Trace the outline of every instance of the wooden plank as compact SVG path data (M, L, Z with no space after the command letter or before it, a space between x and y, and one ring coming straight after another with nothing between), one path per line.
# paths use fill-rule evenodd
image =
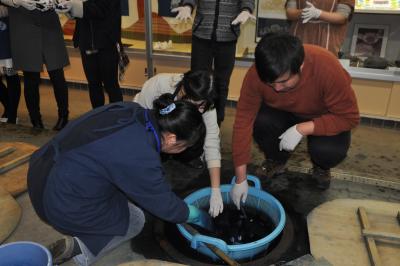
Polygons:
M27 162L23 164L18 166L0 175L0 187L4 188L8 192L13 196L17 196L27 190L27 174L29 166ZM30 154L37 150L38 147L27 143L19 142L5 142L1 147L13 147L16 149L11 155L4 157L0 157L0 165L3 165L11 160L26 154Z
M4 147L6 148L1 148L0 151L0 158L3 157L4 157L10 154L16 150L16 148L12 147Z
M367 266L371 265L364 238L362 235L359 218L357 212L358 207L363 206L367 211L369 221L373 229L387 232L400 233L399 229L399 225L395 217L400 209L400 202L390 202L362 199L346 199L342 198L326 202L315 208L307 217L307 223L310 245L310 253L317 259L324 258L333 266ZM397 242L390 243L389 241L375 241L382 264L386 266L399 266L400 256L400 248Z
M400 244L400 234L388 232L379 231L367 229L363 229L362 232L363 236L368 237L376 238L393 241L399 241Z
M232 266L240 266L240 264L231 258L219 248L209 243L204 243L207 247L225 262L229 265ZM199 234L199 232L191 226L188 224L184 223L183 225L188 232L193 235Z
M379 254L377 249L376 244L374 239L370 237L364 236L364 240L365 240L370 260L372 266L382 266L382 265ZM362 229L370 229L370 225L365 208L361 207L359 207L357 212L359 217L360 222Z
M0 186L0 244L6 240L9 236L15 229L19 223L22 211L19 205L13 197L5 190Z
M0 174L2 174L24 163L28 161L29 160L32 153L28 153L21 156L1 165L0 166Z

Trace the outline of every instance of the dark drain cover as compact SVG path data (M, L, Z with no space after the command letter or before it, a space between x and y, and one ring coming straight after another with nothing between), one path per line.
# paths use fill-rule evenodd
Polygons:
M295 213L286 213L287 219L286 225L282 233L276 240L272 242L269 248L265 251L259 254L250 261L238 261L242 265L264 265L262 266L273 264L279 265L309 253L309 246L306 222L303 216ZM154 223L154 236L162 250L167 254L166 258L183 264L204 266L211 265L224 265L220 262L216 262L192 249L177 229L175 224L165 223L159 220Z

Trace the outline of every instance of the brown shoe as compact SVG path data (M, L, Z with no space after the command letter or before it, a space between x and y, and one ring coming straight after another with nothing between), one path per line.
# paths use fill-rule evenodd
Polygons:
M312 177L317 183L317 187L322 190L325 190L329 188L330 187L331 177L330 169L325 170L325 169L320 168L319 166L314 165L313 169L312 170Z
M285 167L286 163L281 162L272 160L270 159L266 159L256 171L256 174L260 175L264 175L271 178L275 176L281 175L281 174L285 173L286 169Z
M49 251L52 255L53 260L53 264L61 264L71 259L75 256L80 254L80 248L78 248L79 252L76 252L77 248L75 248L75 242L73 238L69 236L67 236L62 239L56 241L48 246Z

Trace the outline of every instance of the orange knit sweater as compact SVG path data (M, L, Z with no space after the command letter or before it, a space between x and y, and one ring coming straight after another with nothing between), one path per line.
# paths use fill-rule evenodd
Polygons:
M354 128L359 122L359 112L355 95L351 85L351 77L343 68L337 58L325 49L312 45L304 45L305 53L305 57L300 80L296 87L290 91L283 93L277 93L270 87L264 84L259 78L254 65L248 71L243 82L240 97L237 105L237 109L233 131L232 150L235 167L246 164L250 161L250 153L253 130L253 125L257 114L262 102L273 108L293 113L299 116L307 118L314 121L315 127L313 135L326 136L334 135Z

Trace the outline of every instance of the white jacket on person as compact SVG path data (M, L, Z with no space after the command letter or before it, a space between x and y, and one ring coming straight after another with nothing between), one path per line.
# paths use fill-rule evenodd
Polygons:
M167 93L174 93L176 84L182 80L184 74L170 73L163 73L155 76L146 81L143 86L141 91L135 96L133 100L145 108L152 109L153 107L153 101L161 95ZM207 131L204 146L205 158L208 168L221 167L221 161L219 129L217 122L217 117L215 107L214 109L207 111L202 115Z

